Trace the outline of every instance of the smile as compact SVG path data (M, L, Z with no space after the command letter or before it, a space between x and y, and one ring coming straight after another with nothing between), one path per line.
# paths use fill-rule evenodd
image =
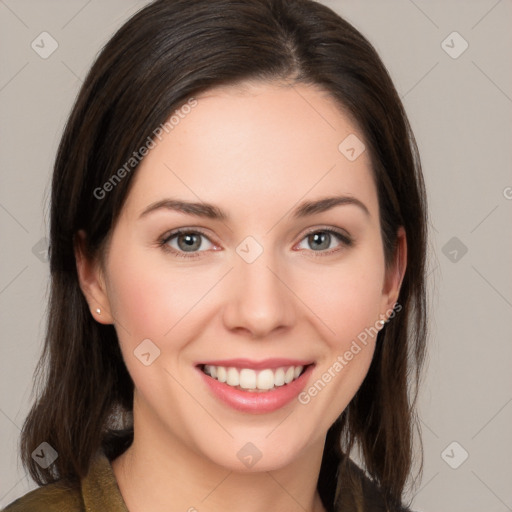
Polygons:
M202 371L209 376L236 389L254 392L265 392L281 386L287 385L299 377L303 372L305 367L301 365L297 366L280 367L276 369L266 368L267 369L256 370L249 368L242 368L208 365L202 365Z
M245 359L228 360L204 362L196 365L198 372L212 397L221 403L241 412L262 414L276 411L293 401L305 387L315 366L314 362L285 359L269 359L264 361L256 362Z

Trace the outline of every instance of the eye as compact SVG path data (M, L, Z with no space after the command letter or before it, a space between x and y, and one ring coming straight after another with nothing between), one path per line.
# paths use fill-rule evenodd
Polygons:
M340 248L336 249L336 246L343 248L343 246L348 247L353 244L353 240L346 233L329 228L324 229L317 229L314 231L310 231L303 239L302 244L306 243L314 252L321 253L314 256L322 256L338 252ZM298 248L305 248L299 245Z
M198 231L180 229L167 234L159 241L159 245L165 250L169 251L180 257L198 257L195 253L214 248L214 244L210 241L206 235ZM203 243L205 239L207 243Z
M218 249L210 240L207 235L198 230L178 229L163 236L158 243L164 250L170 252L179 257L190 258L199 257L199 253L204 252L211 249L216 250ZM312 230L302 239L301 244L307 243L316 256L326 256L341 250L343 246L348 247L353 245L353 241L349 235L343 232L330 228ZM305 249L299 245L298 249Z

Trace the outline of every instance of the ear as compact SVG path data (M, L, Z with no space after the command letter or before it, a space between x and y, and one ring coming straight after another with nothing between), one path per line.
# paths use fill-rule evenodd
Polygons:
M90 257L87 248L87 241L85 232L81 230L76 233L74 241L74 249L78 276L80 287L88 303L92 315L98 323L107 324L113 324L113 319L110 312L110 307L103 275L100 263L94 258Z
M383 320L387 320L389 313L393 308L397 301L407 265L407 241L404 227L400 226L397 233L397 240L395 252L392 261L386 270L386 274L382 292L381 317Z

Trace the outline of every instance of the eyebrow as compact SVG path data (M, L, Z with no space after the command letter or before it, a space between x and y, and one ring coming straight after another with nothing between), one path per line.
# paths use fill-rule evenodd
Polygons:
M189 215L223 221L229 220L229 215L219 207L205 202L193 202L182 200L167 198L153 203L144 209L139 218L144 217L151 213L162 209L181 212ZM305 201L293 210L293 218L298 219L324 212L338 206L349 205L354 205L358 207L368 216L370 216L369 210L363 202L356 198L351 196L331 196L312 201Z

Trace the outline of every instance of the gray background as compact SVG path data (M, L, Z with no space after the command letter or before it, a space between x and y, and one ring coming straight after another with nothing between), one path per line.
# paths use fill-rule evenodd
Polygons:
M430 202L431 244L429 267L431 318L430 357L420 401L425 457L424 480L410 493L416 511L512 511L512 371L511 321L512 302L510 221L512 217L512 72L510 64L512 4L510 0L448 1L404 0L382 1L325 1L370 39L385 62L404 102L419 145ZM41 349L49 271L45 256L49 186L52 165L62 128L82 81L97 52L122 23L147 2L130 0L0 0L0 156L1 162L0 217L1 240L0 299L1 324L0 393L0 508L36 486L21 469L16 450L20 429L31 402L32 375ZM51 49L49 36L37 37L46 30L58 43L58 49L45 60L30 46L34 40L39 53Z

